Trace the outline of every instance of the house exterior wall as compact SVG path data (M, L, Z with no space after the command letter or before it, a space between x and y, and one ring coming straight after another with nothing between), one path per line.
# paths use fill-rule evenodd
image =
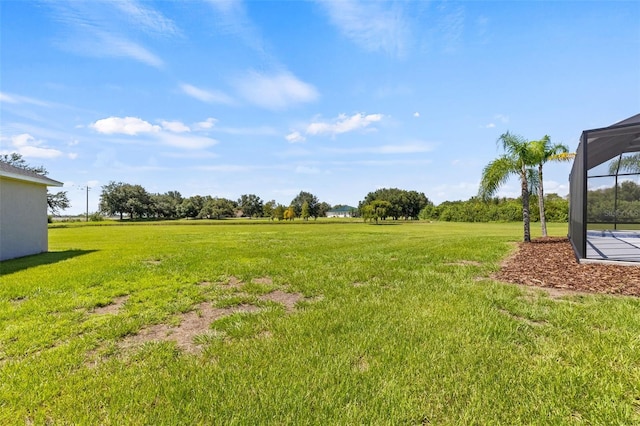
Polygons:
M47 202L47 189L46 185L22 181L8 178L0 177L0 261L13 258L46 252L48 248Z
M328 211L330 212L327 212L326 216L330 218L333 217L345 218L352 217L351 213L349 212L341 212L343 211L338 212L332 211Z

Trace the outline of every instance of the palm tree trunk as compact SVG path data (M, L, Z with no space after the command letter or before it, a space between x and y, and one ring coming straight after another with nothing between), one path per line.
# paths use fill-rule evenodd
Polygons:
M526 175L526 171L524 168L521 172L521 193L523 213L524 240L524 242L530 242L530 223L529 200L529 196L528 183Z
M539 179L538 194L539 214L541 226L542 236L545 237L547 236L546 218L545 211L544 195L543 186L543 172L542 168L543 168L542 164L539 164Z

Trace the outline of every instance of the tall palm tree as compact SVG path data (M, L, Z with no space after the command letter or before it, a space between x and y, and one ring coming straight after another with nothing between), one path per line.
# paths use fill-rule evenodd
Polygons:
M541 140L535 141L531 141L530 144L536 158L537 168L537 185L541 228L543 237L547 236L546 218L545 213L543 181L543 166L546 162L553 161L561 162L570 161L575 157L575 153L569 153L568 146L561 144L552 144L549 136L545 135Z
M482 198L486 199L494 195L501 186L513 175L518 175L521 185L521 194L523 214L524 242L530 242L529 183L528 177L531 167L537 164L535 153L531 148L531 144L521 136L512 134L508 132L501 135L496 143L501 146L505 153L501 156L491 162L483 169L479 193Z

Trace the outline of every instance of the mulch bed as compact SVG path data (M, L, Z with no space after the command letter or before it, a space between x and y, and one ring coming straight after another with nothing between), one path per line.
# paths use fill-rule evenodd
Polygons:
M498 280L507 282L550 289L558 289L584 292L640 296L640 266L624 266L604 264L579 264L576 260L569 239L562 237L547 237L533 240L529 243L518 243L518 249L514 254L504 261L499 272L492 277Z

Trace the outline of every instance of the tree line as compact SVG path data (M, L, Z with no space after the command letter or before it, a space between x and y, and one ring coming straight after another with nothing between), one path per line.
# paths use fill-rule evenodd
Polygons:
M545 221L564 222L568 221L568 200L555 194L544 195L542 187L542 165L548 161L565 161L573 157L564 145L551 145L548 136L539 141L528 141L507 132L498 141L507 152L484 168L479 196L463 201L446 201L436 206L421 192L386 187L369 193L350 214L355 217L362 217L365 221L394 220L433 220L467 222L515 221L522 217L525 226L525 241L527 241L529 221L540 221L546 234ZM232 217L268 218L272 220L316 219L327 215L333 206L302 190L287 206L272 200L266 202L254 194L243 194L238 200L198 195L184 198L177 190L164 193L150 193L140 185L113 181L102 187L98 214L136 219L145 218L172 219L182 218L203 219L220 219ZM625 180L619 187L589 191L588 221L600 222L638 220L640 185ZM518 199L490 197L511 174L519 175L524 195ZM0 155L0 161L43 175L47 174L46 168L29 166L19 153ZM48 206L54 215L70 206L66 191L47 195ZM625 163L616 164L613 168L634 172L640 171L640 155ZM616 205L615 191L619 192ZM347 207L341 204L332 208Z
M196 195L184 198L177 190L164 193L150 193L140 185L113 181L102 187L99 205L100 213L111 216L127 217L133 219L151 218L174 219L181 218L204 219L220 219L234 217L267 218L280 221L298 218L306 221L326 216L332 207L329 203L320 201L314 194L304 191L295 196L288 205L278 204L275 200L265 201L255 194L243 194L236 200L218 197ZM408 191L395 188L383 188L368 194L358 207L351 212L353 216L362 216L365 220L408 219L418 219L421 210L427 206L432 204L424 194L416 191ZM344 207L336 204L335 208Z
M640 185L630 180L621 181L617 186L614 186L587 191L587 221L593 223L636 223L640 222Z
M497 197L484 200L480 197L472 197L466 201L446 201L436 206L430 205L424 208L418 217L422 220L432 220L454 222L507 222L518 221L522 219L522 202L520 198L501 198ZM568 199L552 193L545 195L545 210L547 222L568 222ZM540 219L537 195L531 195L530 221L537 223Z
M195 195L190 197L184 197L177 191L171 191L164 193L150 193L140 185L113 181L102 187L99 205L100 213L110 216L119 216L121 220L126 216L132 219L152 218L171 219L185 218L198 219L221 219L234 217L267 218L274 220L292 220L297 217L306 220L313 218L324 217L331 207L328 203L322 202L314 195L308 192L302 191L286 206L278 203L274 200L264 201L258 196L254 194L242 194L238 200L233 200L221 197Z

